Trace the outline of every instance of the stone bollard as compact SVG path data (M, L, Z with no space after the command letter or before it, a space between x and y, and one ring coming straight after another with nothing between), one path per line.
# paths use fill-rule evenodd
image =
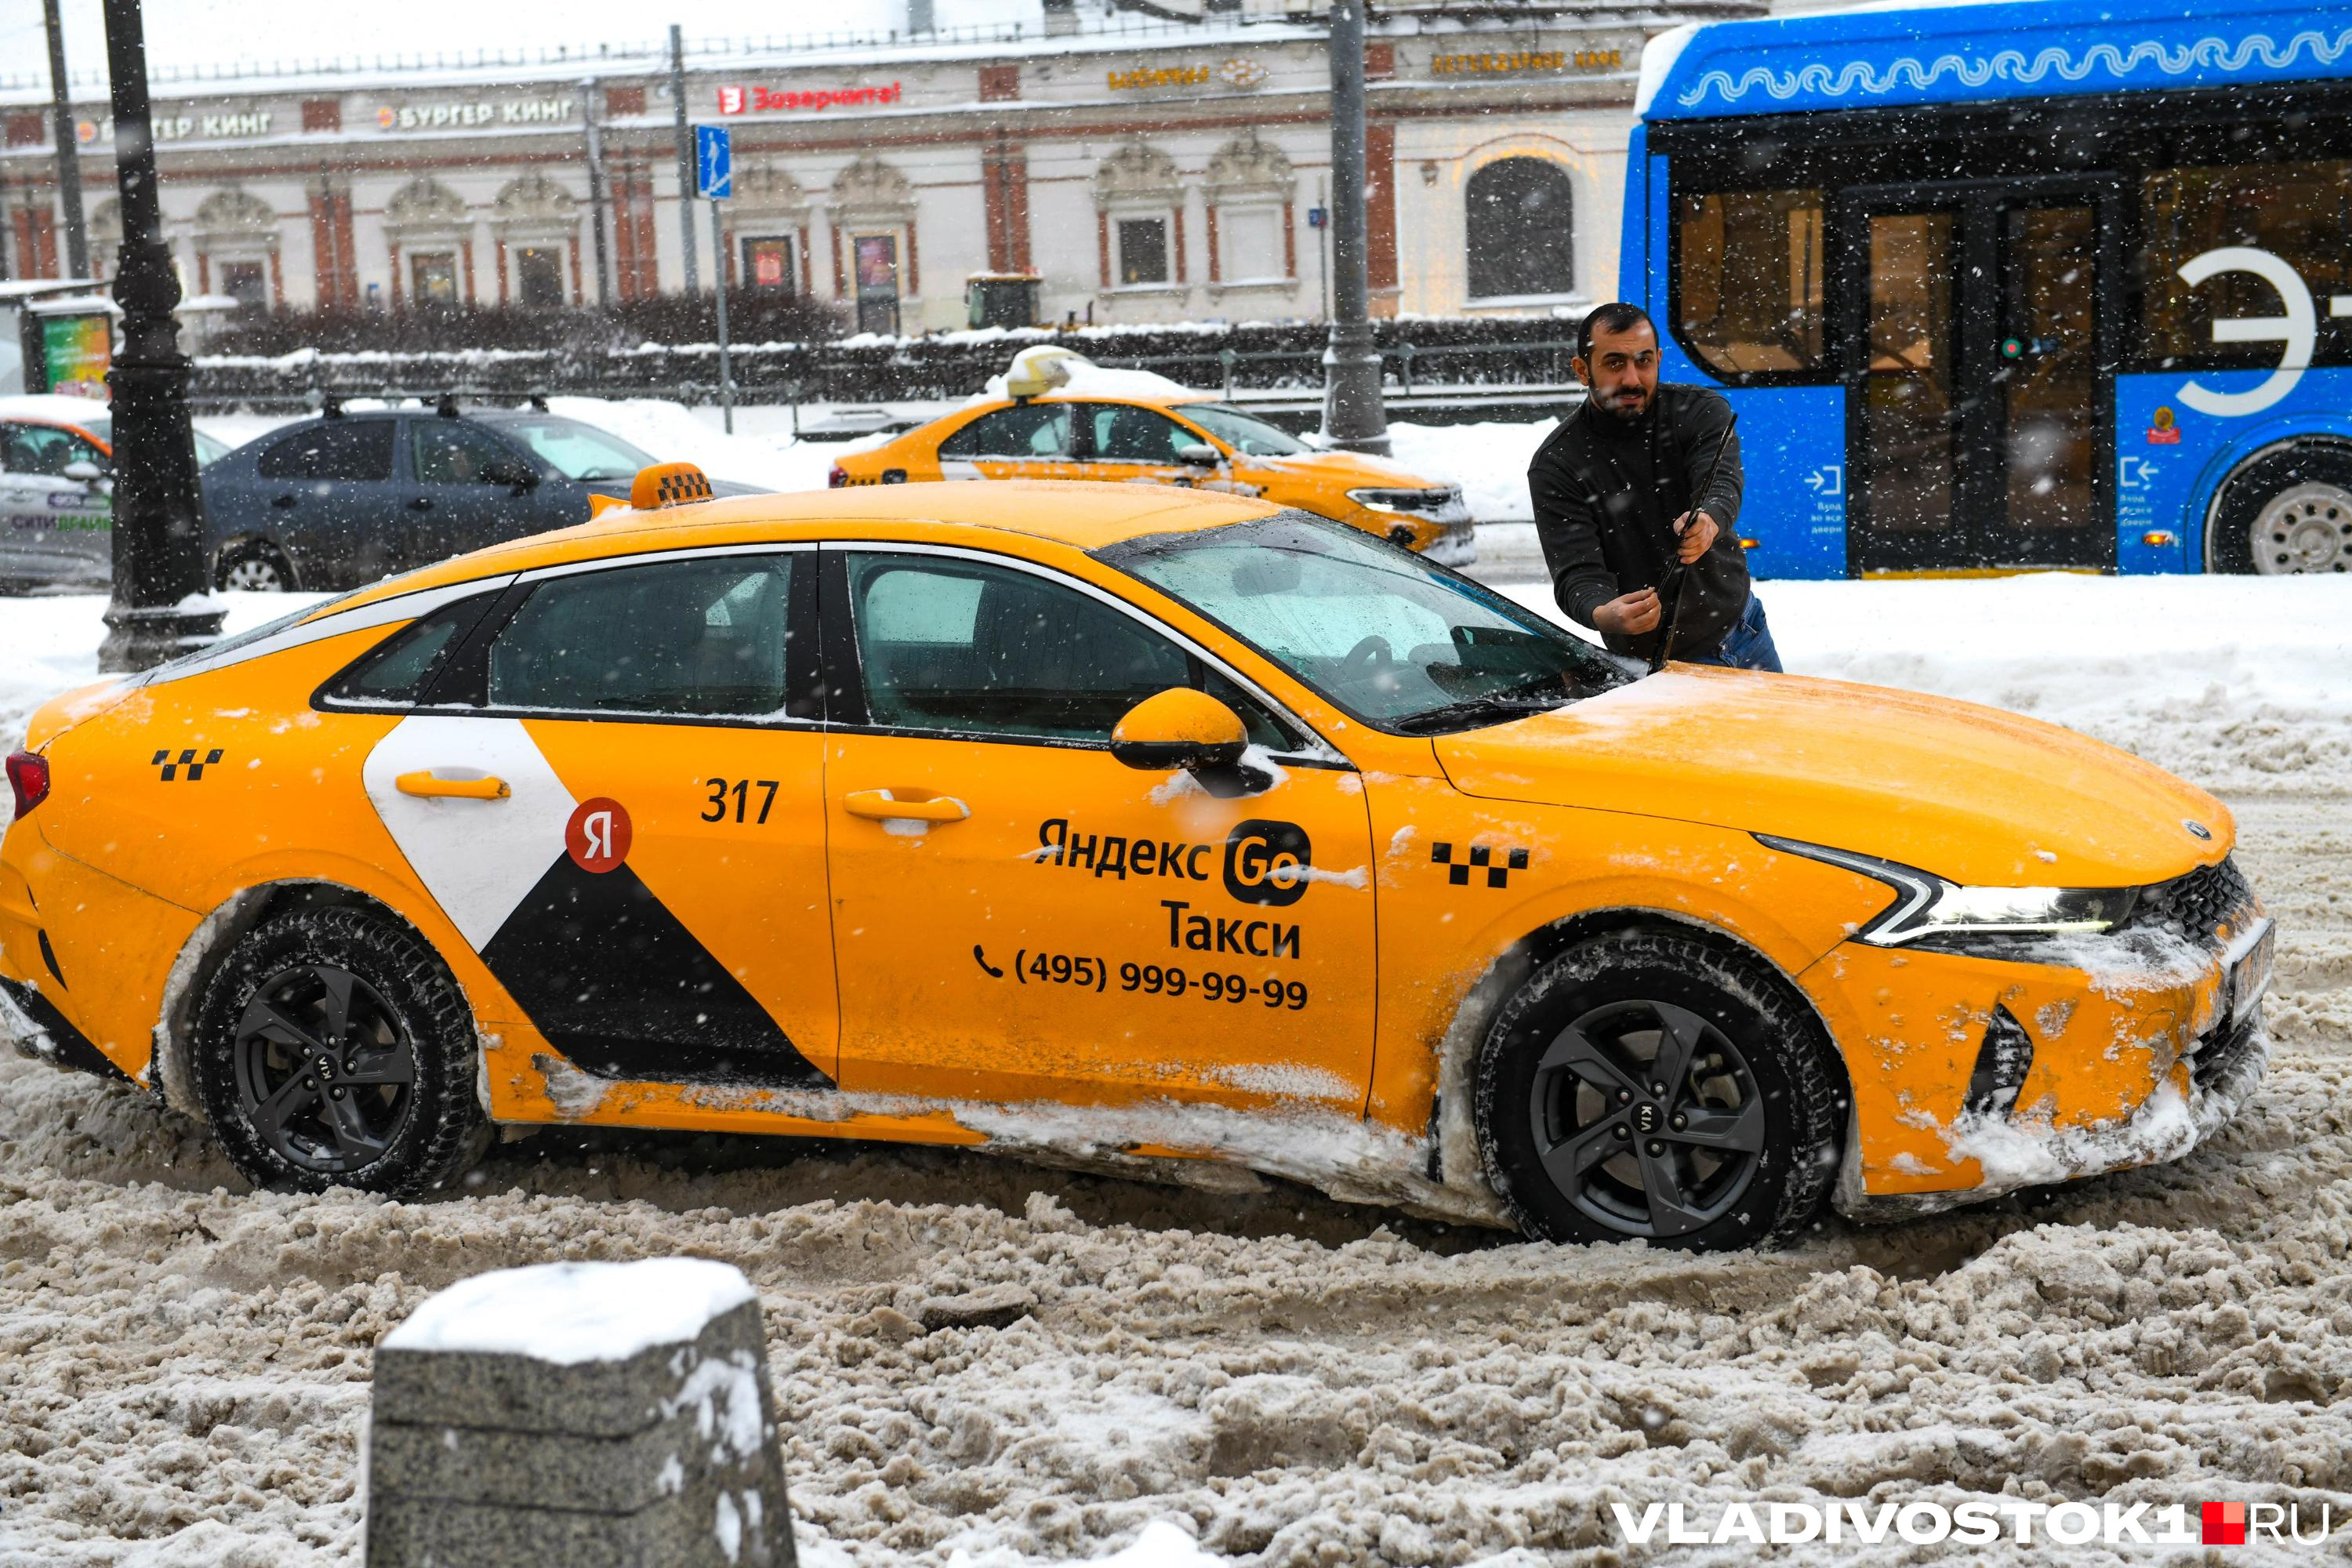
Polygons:
M672 1258L627 1263L562 1263L483 1273L433 1296L377 1347L367 1471L367 1568L794 1568L796 1559L756 1297L741 1271L716 1261Z

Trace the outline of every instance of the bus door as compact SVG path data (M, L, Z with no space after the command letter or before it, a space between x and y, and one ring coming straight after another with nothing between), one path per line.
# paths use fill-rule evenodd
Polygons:
M2121 289L2116 184L2108 179L1961 183L1849 189L1839 204L1840 369L1848 395L1849 568L1862 573L2048 566L2113 569L2111 396Z

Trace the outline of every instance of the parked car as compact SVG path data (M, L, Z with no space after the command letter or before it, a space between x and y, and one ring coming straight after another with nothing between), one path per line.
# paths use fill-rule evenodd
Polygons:
M249 590L343 589L486 546L586 521L593 490L620 489L655 458L619 437L582 421L530 409L465 409L446 400L439 405L362 412L334 410L269 433L236 450L204 472L209 548L216 586ZM759 488L714 480L719 495L754 494Z
M0 398L0 593L17 593L35 588L104 588L111 579L112 471L111 408L79 398L29 395ZM194 437L199 468L230 450L226 444L198 429Z
M991 398L980 399L864 451L845 455L830 469L831 487L962 479L1041 479L1148 483L1258 497L1345 522L1451 566L1467 565L1475 560L1475 525L1459 487L1420 475L1392 461L1348 451L1316 449L1250 411L1146 373L1104 369L1057 345L1039 345L1018 353Z

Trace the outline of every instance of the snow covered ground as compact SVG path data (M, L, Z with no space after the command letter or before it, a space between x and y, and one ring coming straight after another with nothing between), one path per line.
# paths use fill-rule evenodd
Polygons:
M1637 1247L1561 1248L1409 1220L1276 1183L1242 1194L1174 1190L954 1152L560 1131L501 1146L462 1193L426 1204L250 1194L198 1127L130 1091L0 1056L0 1563L140 1568L268 1568L359 1562L361 1445L373 1346L432 1290L489 1268L690 1253L742 1268L761 1295L804 1560L818 1566L1115 1559L1135 1568L1237 1556L1253 1564L1755 1562L1757 1550L1622 1546L1608 1505L1684 1502L1704 1522L1730 1501L2030 1500L2293 1501L2352 1521L2352 582L2042 578L1954 583L1767 584L1762 590L1791 668L1969 696L2077 725L2220 789L2240 814L2243 860L2282 925L2272 1075L2236 1125L2183 1162L1888 1229L1826 1222L1802 1245L1771 1254L1694 1259ZM0 600L0 745L48 690L89 677L100 633L94 597ZM2097 1545L1946 1551L1940 1561L2176 1562L2179 1552ZM1034 1303L1008 1328L938 1327L981 1289ZM289 599L236 595L232 628L289 608ZM2308 1563L2323 1552L2253 1545L2230 1561ZM1852 1542L1791 1560L1895 1561Z

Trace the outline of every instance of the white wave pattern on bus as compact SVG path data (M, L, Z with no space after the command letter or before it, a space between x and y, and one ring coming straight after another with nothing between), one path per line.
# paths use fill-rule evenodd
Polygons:
M2022 50L2004 49L1984 58L1947 53L1926 64L1912 57L1898 58L1879 70L1867 61L1851 61L1840 69L1821 62L1784 73L1755 66L1736 78L1724 69L1710 70L1677 97L1684 108L1696 108L1714 91L1730 105L1758 89L1782 102L1806 93L1816 97L1883 96L1902 84L1919 93L1948 75L1972 89L1998 80L2030 88L2054 78L2077 85L2099 70L2120 80L2147 64L2167 76L2184 76L2200 69L2235 74L2258 58L2264 68L2283 72L2307 52L2314 67L2331 67L2352 52L2352 28L2332 37L2317 31L2297 32L2281 48L2266 35L2252 34L2235 42L2211 36L2177 48L2148 39L2125 48L2103 42L2077 56L2060 47L2046 47L2030 57Z

